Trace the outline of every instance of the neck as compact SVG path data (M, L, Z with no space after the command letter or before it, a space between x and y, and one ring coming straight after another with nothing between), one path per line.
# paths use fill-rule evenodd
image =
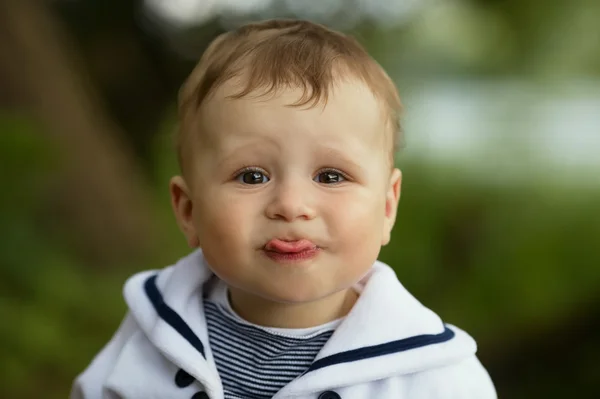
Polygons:
M359 296L353 288L347 289L318 300L306 303L294 304L277 302L253 295L232 287L229 288L231 306L240 317L251 323L267 327L282 328L308 328L324 324L347 315Z

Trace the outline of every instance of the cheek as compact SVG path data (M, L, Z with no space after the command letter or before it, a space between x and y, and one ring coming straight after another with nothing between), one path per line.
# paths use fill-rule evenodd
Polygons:
M253 216L253 208L248 201L243 201L231 195L225 196L226 195L219 196L214 193L206 192L204 201L199 199L197 211L194 218L196 227L199 232L199 236L202 248L207 247L206 250L210 250L210 247L216 247L226 250L240 245L249 234L247 230L252 224L248 222Z
M198 233L200 246L208 263L215 274L225 281L231 281L236 279L241 270L231 267L231 265L240 265L245 264L245 258L248 254L240 249L251 247L253 208L248 201L241 201L230 195L224 195L220 196L210 192L205 192L205 201L200 201L195 216L195 223Z
M327 211L330 219L328 224L331 236L338 238L337 243L343 246L346 250L354 248L357 250L367 247L372 247L371 243L379 243L381 240L381 227L384 219L385 209L385 199L375 195L370 191L364 190L364 192L347 193L338 197L329 202Z

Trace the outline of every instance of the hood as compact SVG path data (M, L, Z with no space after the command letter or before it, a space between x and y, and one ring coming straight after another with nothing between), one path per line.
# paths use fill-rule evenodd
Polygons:
M360 283L362 291L358 301L317 356L310 369L283 389L287 393L299 394L308 391L317 391L339 386L377 380L422 371L455 363L474 355L476 351L475 341L463 331L442 321L435 313L425 307L405 289L389 266L377 261ZM170 267L157 271L142 272L130 278L124 286L124 295L132 316L151 342L171 361L183 368L205 385L207 389L216 392L222 390L214 383L219 380L212 362L212 356L206 344L208 340L202 302L203 285L214 276L205 261L201 251L197 250Z

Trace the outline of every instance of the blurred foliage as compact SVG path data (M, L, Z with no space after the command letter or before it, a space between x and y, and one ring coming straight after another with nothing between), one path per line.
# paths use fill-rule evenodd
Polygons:
M125 312L121 291L122 283L133 271L162 265L112 265L107 270L82 267L81 260L74 257L72 250L60 236L60 220L53 220L45 201L48 197L52 172L57 163L56 149L42 138L40 128L26 118L0 114L0 177L6 185L0 200L0 254L2 252L0 274L0 339L3 343L0 359L0 398L31 398L36 397L65 398L73 379L114 332ZM173 236L173 246L166 246L164 256L171 259L184 251L178 234ZM165 229L175 231L174 222L164 224ZM157 210L157 217L170 211L163 206L163 211Z

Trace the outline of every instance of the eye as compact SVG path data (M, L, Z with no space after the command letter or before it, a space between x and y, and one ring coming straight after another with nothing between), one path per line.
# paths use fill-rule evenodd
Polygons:
M263 184L269 181L269 178L262 171L258 170L247 170L242 172L236 176L236 180L244 184L252 185Z
M337 184L347 180L341 172L334 170L326 170L318 173L314 180L319 183L326 184Z

